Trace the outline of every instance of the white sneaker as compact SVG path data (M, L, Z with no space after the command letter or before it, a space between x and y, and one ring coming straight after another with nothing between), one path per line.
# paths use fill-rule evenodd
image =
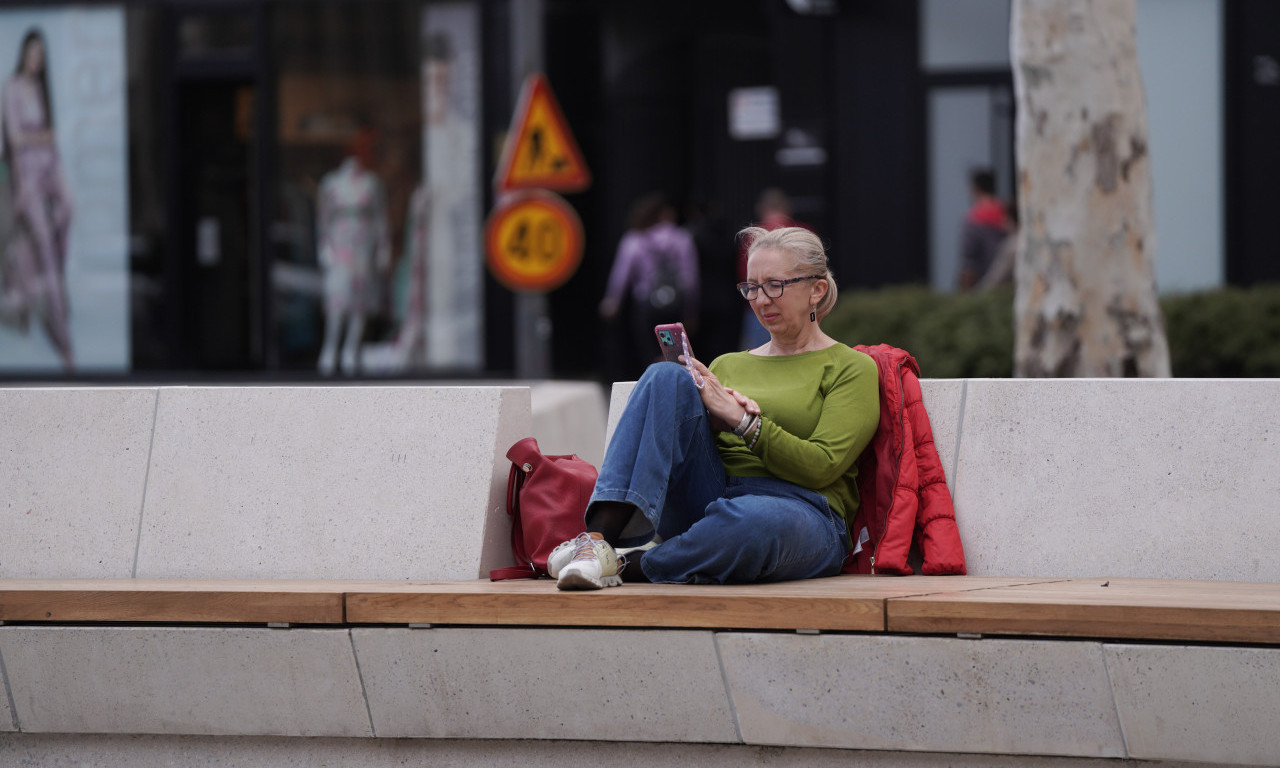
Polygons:
M568 540L555 547L548 557L547 564L547 569L548 573L551 578L558 578L561 571L573 558L578 536L574 539Z
M558 579L560 573L567 564L573 560L577 538L560 543L554 548L547 559L547 570L550 577ZM654 538L642 545L616 550L620 562L619 571L623 568L628 557L637 554L641 555L661 542L661 538L655 534Z
M602 539L594 539L586 532L573 539L573 555L569 562L559 570L557 578L557 587L562 590L588 590L622 585L617 555L613 547Z

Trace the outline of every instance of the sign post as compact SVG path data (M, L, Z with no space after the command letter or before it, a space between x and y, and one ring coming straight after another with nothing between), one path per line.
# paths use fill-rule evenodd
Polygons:
M541 73L532 73L524 82L496 174L495 187L500 191L535 188L567 193L580 191L590 186L591 178L578 146L546 79Z
M516 341L545 351L551 332L544 293L561 285L573 275L581 260L584 236L580 219L569 204L553 192L576 192L588 188L592 179L571 131L544 75L535 71L524 79L494 180L497 202L486 225L486 256L491 273L504 285L517 293ZM519 376L549 374L549 361L533 359L530 366L517 365ZM517 362L534 357L518 347L516 352Z
M576 212L560 197L551 193L533 190L514 194L499 204L491 214L486 227L486 251L491 272L502 284L515 291L548 291L560 286L576 271L581 259L583 243L582 226Z

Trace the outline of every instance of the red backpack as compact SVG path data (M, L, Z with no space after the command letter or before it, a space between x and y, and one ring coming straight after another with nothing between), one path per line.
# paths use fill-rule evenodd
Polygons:
M585 531L585 511L597 477L597 468L576 455L542 455L534 438L528 437L516 442L505 455L513 463L510 470L507 495L507 511L511 518L511 540L516 566L490 571L491 581L547 576L547 558L556 546Z

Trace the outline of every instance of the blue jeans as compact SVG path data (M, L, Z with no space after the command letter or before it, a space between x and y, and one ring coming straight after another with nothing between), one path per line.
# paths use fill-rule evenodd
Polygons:
M640 567L648 580L658 583L715 583L785 581L838 574L848 551L847 527L821 494L776 478L726 477L706 410L687 370L679 364L664 362L650 366L634 388L612 436L587 511L598 501L625 502L637 508L648 523L643 533L617 542L619 546L633 546L648 541L656 530L662 542L644 554Z

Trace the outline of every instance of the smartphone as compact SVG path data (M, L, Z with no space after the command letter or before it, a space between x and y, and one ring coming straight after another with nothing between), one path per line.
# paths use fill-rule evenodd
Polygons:
M704 381L702 376L693 365L692 361L694 357L685 328L681 322L656 325L654 330L664 360L683 364L699 388L703 387ZM682 354L686 358L683 362L679 359Z

